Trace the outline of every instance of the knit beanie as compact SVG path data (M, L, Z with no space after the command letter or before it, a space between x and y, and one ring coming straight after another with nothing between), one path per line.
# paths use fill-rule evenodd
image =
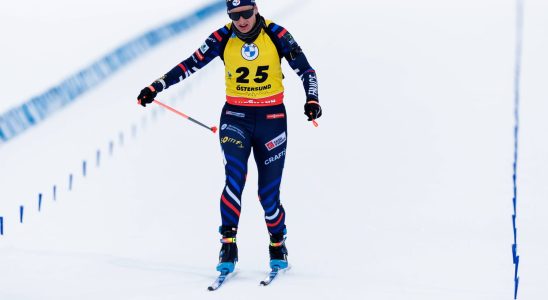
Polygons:
M256 5L255 0L226 0L227 10L228 11L229 11L235 8L245 6L254 6Z

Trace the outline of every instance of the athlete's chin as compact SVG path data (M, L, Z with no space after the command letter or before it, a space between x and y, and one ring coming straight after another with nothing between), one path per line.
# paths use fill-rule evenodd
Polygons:
M241 33L247 33L251 30L251 26L248 24L244 25L237 25L238 29Z

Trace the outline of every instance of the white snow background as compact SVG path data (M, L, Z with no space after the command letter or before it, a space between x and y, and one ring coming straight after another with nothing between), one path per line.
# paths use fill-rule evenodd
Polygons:
M238 239L240 259L237 276L215 293L205 289L215 279L219 246L219 199L224 183L222 157L216 135L158 107L138 107L135 99L140 90L194 52L210 33L230 21L222 12L141 57L65 109L0 148L0 214L4 219L4 235L0 237L0 299L434 299L513 299L514 282L512 215L512 180L514 109L515 1L475 0L266 1L258 0L260 13L285 27L294 35L318 74L324 115L315 129L303 116L304 93L299 79L284 61L288 122L288 149L281 195L287 214L289 260L293 268L267 288L258 285L268 272L268 240L262 209L257 199L257 173L251 157ZM41 92L135 36L197 9L209 1L114 1L23 0L0 2L0 51L1 113ZM518 176L518 245L520 281L518 299L536 300L548 298L548 144L546 137L548 106L548 1L525 0ZM223 66L219 58L198 73L157 97L201 121L216 127L224 100ZM19 224L19 206L25 206L24 223ZM42 211L38 213L38 193L43 193ZM72 191L68 190L69 173L74 175ZM87 175L82 174L83 161L87 162ZM57 198L53 199L53 185L57 186Z

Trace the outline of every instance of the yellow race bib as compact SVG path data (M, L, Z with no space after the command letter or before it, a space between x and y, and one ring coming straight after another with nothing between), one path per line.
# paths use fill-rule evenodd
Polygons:
M240 105L263 106L281 104L283 100L284 87L282 82L283 78L280 57L276 47L271 39L266 32L262 29L260 34L254 42L250 44L245 43L234 34L230 37L224 50L225 76L227 101L232 104ZM229 28L233 24L228 24ZM267 26L270 22L271 21L267 21Z

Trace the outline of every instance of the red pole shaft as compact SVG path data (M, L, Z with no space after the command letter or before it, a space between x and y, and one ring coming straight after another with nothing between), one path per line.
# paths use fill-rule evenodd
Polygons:
M153 102L175 113L187 119L189 119L189 116L161 102L157 100L154 100Z
M170 111L176 114L181 116L186 119L195 123L211 131L215 134L217 131L217 127L213 126L214 127L209 127L202 123L177 110L159 101L155 100L153 100L153 102Z

